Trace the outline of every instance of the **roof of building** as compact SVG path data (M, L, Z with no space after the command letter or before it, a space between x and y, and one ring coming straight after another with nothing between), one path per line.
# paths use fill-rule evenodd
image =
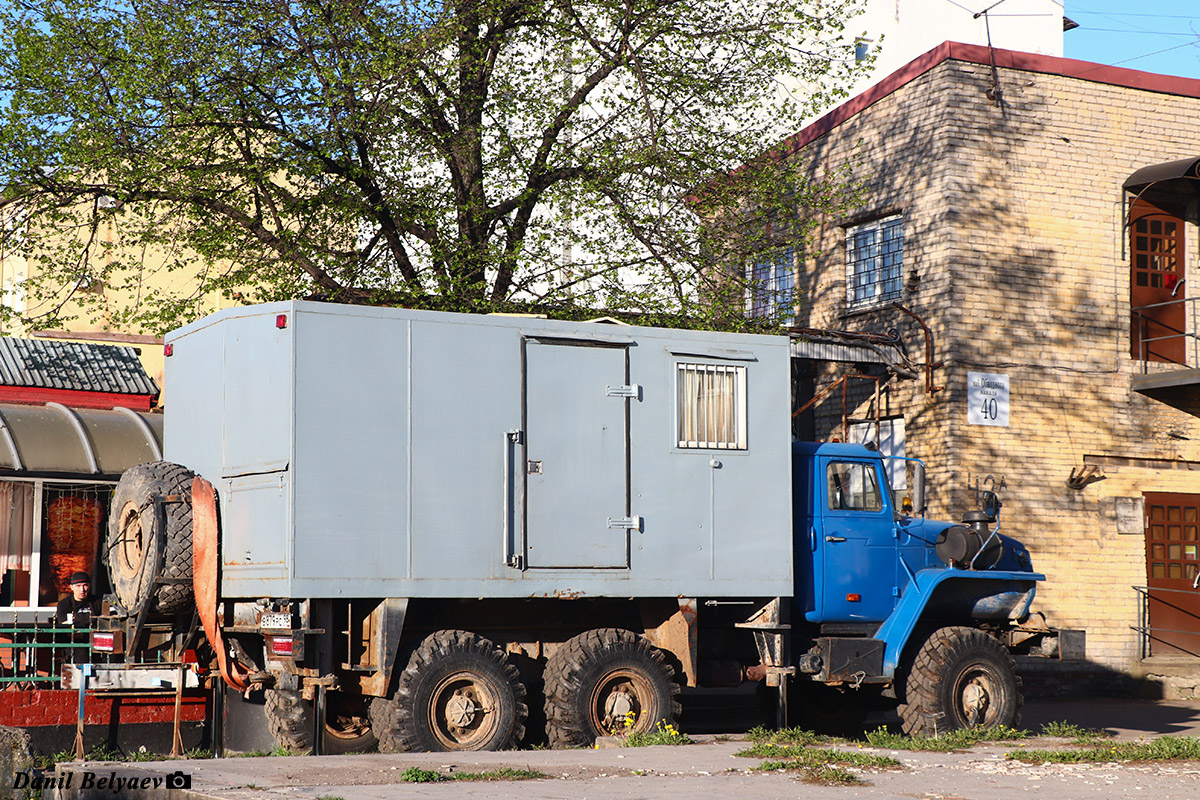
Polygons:
M134 347L14 338L0 338L0 386L152 396L158 395L159 388L143 367Z
M1200 98L1200 79L1164 75L1066 58L993 48L947 41L918 57L863 92L855 96L787 139L775 152L800 149L824 135L840 124L946 61L960 61L1030 72L1067 77L1091 82L1179 96Z
M123 406L109 409L71 408L59 403L48 403L41 405L0 403L0 475L19 474L34 475L89 476L93 479L113 479L130 466L162 459L163 414L137 413Z

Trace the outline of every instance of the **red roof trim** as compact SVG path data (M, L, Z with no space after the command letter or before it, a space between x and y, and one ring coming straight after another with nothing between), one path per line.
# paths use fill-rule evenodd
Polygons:
M1002 49L994 49L996 67L1061 76L1105 84L1186 97L1200 98L1200 79L1164 75L1064 58ZM990 65L993 56L988 47L946 41L910 62L865 91L854 97L789 138L784 145L792 150L802 148L868 107L947 60L954 60Z
M70 407L81 408L110 409L117 407L125 407L135 411L150 411L153 399L147 395L124 394L34 387L22 387L0 386L0 403L32 404L39 405L51 402L56 402Z

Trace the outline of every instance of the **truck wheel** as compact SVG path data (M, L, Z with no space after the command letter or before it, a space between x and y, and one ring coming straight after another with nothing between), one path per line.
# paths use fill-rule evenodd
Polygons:
M548 660L545 671L547 730L550 746L556 748L590 746L600 736L653 731L660 722L673 725L680 711L675 673L662 652L634 633L619 629L596 629L576 636L559 647Z
M1008 651L994 639L979 630L967 627L946 627L934 631L917 652L907 676L904 688L905 702L899 706L903 730L908 735L935 736L950 730L973 727L1016 726L1020 720L1020 710L1023 700L1015 663Z
M326 722L322 747L325 754L342 754L367 752L376 749L376 739L369 722L364 698L333 691L326 694ZM298 691L269 689L265 693L265 709L270 730L277 744L292 753L301 754L312 750L313 708Z
M429 635L412 655L400 677L395 697L391 700L378 698L371 705L371 717L382 752L499 750L515 746L523 736L527 710L524 700L527 693L517 671L494 642L467 631L448 630Z
M115 593L125 609L134 610L147 601L151 610L160 614L174 614L189 610L193 604L192 575L192 520L191 489L194 472L170 462L152 462L130 468L122 475L113 496L104 554ZM153 500L156 495L179 495L179 501L165 504L165 528L160 525ZM152 575L155 552L161 541L163 557L159 576ZM155 584L156 577L181 580L177 582Z

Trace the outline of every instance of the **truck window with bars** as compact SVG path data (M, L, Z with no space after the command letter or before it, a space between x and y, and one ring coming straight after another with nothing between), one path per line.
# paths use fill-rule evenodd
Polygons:
M747 450L746 411L746 366L694 363L678 363L677 367L678 447L689 449L710 449Z

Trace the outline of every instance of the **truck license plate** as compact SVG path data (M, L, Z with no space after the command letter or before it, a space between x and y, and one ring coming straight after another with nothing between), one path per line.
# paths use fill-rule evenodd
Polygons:
M291 615L287 613L269 612L261 614L260 621L260 626L263 629L278 630L291 630Z

